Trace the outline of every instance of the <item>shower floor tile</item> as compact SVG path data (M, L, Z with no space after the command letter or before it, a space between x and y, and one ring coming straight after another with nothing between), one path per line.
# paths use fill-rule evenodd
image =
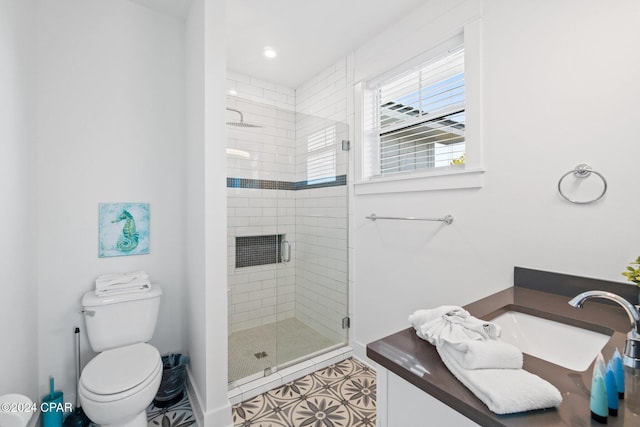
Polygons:
M276 366L302 357L338 343L322 335L302 322L295 318L289 318L281 321L258 327L232 333L229 337L228 343L229 347L228 369L229 381L234 381L263 371L267 368Z
M364 427L376 427L376 382L375 371L354 359L350 358L320 370L249 400L233 405L232 412L234 427L288 427L307 426Z

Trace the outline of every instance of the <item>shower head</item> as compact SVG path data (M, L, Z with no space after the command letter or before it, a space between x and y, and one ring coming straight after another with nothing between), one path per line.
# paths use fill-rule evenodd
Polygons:
M262 126L251 124L252 123L247 123L243 121L238 121L240 122L226 122L227 125L242 128L259 128Z
M263 126L261 126L245 122L244 122L243 118L243 114L241 111L234 109L230 108L226 108L226 110L238 113L240 116L240 121L227 121L226 124L230 126L238 127L243 128L259 128Z

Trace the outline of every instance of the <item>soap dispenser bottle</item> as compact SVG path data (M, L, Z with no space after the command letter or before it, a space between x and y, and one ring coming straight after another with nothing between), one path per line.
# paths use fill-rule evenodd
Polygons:
M594 365L594 367L591 388L590 403L591 417L593 420L603 424L607 424L609 411L605 379L605 367L603 355L599 354Z
M618 414L619 403L618 390L616 382L613 364L612 359L606 364L605 382L607 394L607 398L609 411L609 416L617 416Z

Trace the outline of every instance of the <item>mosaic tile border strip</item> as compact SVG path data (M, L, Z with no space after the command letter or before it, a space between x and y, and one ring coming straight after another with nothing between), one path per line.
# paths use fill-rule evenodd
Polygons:
M321 180L301 181L296 182L241 178L227 177L227 188L265 189L272 190L293 190L291 191L320 188L346 185L346 175L338 175L331 177L325 178Z

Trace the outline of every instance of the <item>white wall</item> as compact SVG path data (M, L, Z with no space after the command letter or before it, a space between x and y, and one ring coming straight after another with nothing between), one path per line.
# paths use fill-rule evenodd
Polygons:
M38 282L39 304L32 309L39 314L39 375L40 393L46 392L48 375L54 375L68 400L74 399L73 328L76 324L84 330L84 321L79 313L81 294L92 289L95 276L104 273L144 269L164 291L156 332L151 342L162 352L184 351L183 290L185 283L184 252L185 219L184 174L184 23L178 19L125 0L63 0L55 2L39 1L37 9L37 107L36 122L37 174ZM150 202L150 255L108 258L97 258L97 212L98 202ZM88 342L84 340L83 363L87 363L91 355Z
M193 3L203 2L202 15L204 22L204 49L202 53L204 60L204 163L204 186L205 264L205 279L206 293L205 298L206 354L206 412L205 427L231 426L231 410L227 396L227 303L226 239L227 233L226 210L226 145L224 116L226 105L225 98L226 76L225 10L226 4L225 0L210 1L199 0Z
M610 2L567 0L553 2L492 0L483 2L483 81L484 186L478 189L356 196L353 231L355 240L355 353L363 356L366 343L408 326L406 318L413 310L445 304L465 304L511 285L514 265L624 282L620 273L629 261L638 257L640 233L637 223L640 207L637 201L637 159L640 155L635 126L640 119L636 96L640 93L640 60L634 55L640 35L640 4L631 0ZM562 175L584 161L607 178L610 187L605 198L596 204L580 206L567 203L556 192L557 181ZM403 216L439 216L452 213L456 220L449 226L430 223L380 221L373 223L363 218L369 213ZM398 39L401 32L395 26L358 52L374 52ZM440 18L429 10L450 5L444 1L432 1L413 15L414 22ZM370 65L356 61L356 69Z
M0 187L0 237L0 286L2 296L0 300L0 322L2 326L3 354L0 366L0 395L8 393L19 393L29 396L33 401L38 401L38 383L37 286L34 272L35 260L34 254L36 226L35 222L33 184L33 157L32 84L34 47L33 32L33 1L0 0L0 94Z
M191 358L188 368L189 382L195 391L194 412L201 425L207 408L207 357L206 312L207 308L205 274L205 218L204 143L205 120L204 101L205 92L204 57L204 0L194 0L191 5L186 22L185 37L185 72L186 82L185 99L186 133L186 199L185 203L186 233L186 263L185 315L187 346L187 352Z

